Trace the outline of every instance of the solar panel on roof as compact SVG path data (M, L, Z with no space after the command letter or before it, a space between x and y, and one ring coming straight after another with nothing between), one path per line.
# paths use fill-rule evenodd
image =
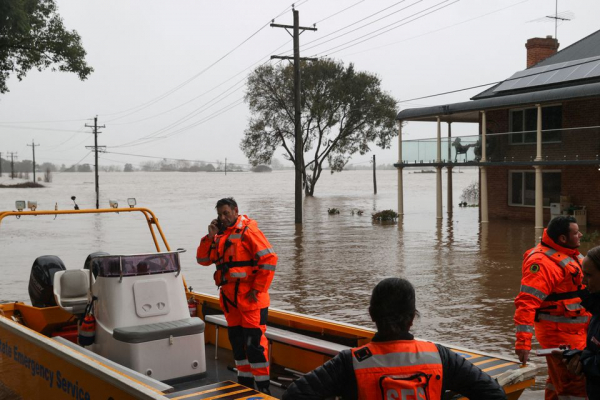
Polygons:
M511 90L527 88L560 83L588 78L600 77L600 57L592 57L590 58L576 60L524 70L516 73L495 88L493 92L501 92Z

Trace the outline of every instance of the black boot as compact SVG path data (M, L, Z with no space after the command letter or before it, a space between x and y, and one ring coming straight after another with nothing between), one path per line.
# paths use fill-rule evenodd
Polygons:
M259 392L269 395L271 395L271 393L268 384L266 386L260 387L258 389Z
M254 378L252 377L244 377L238 376L238 383L252 389L254 388Z

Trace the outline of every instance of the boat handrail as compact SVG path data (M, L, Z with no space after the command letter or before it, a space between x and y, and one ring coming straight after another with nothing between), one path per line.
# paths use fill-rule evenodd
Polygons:
M111 213L132 212L141 212L145 217L156 248L157 252L161 252L160 246L154 231L153 225L156 227L165 246L168 251L171 251L170 247L160 225L156 216L150 209L141 207L134 207L130 208L119 208L97 209L62 210L47 210L25 211L0 211L0 225L5 217L13 215L19 218L22 216L54 215L73 214L94 214Z

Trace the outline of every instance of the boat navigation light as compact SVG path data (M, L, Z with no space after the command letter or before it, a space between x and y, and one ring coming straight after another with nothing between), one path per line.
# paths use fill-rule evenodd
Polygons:
M22 212L25 208L26 202L24 200L20 200L15 202L15 206L19 212Z
M131 209L132 208L136 205L136 199L134 198L129 198L128 197L127 202Z
M27 206L31 211L35 211L37 208L37 201L29 201L27 202Z
M109 200L109 204L111 208L118 208L118 202L115 200Z

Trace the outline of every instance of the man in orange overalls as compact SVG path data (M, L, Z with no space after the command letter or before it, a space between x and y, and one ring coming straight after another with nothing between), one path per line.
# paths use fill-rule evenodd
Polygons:
M218 201L216 206L218 218L212 221L208 227L208 234L202 238L197 251L197 263L207 266L216 263L216 270L214 275L215 283L220 289L220 303L228 324L228 334L233 350L238 376L238 382L252 388L255 382L258 390L268 394L270 381L269 376L268 343L265 334L269 302L268 288L272 282L278 258L265 236L258 228L257 223L244 215L239 215L237 204L233 198L225 198Z
M581 264L583 257L578 250L581 236L575 219L571 216L560 216L551 220L539 244L525 253L522 268L522 276L520 292L515 300L516 310L514 318L517 336L515 351L521 362L525 364L528 360L531 349L531 341L534 330L538 341L543 348L554 348L567 344L573 349L584 349L586 342L586 332L590 316L581 306L580 291L585 287L582 283L583 275ZM545 400L554 400L566 398L584 400L586 396L584 378L569 373L559 357L547 356L549 377L547 381L545 396Z

